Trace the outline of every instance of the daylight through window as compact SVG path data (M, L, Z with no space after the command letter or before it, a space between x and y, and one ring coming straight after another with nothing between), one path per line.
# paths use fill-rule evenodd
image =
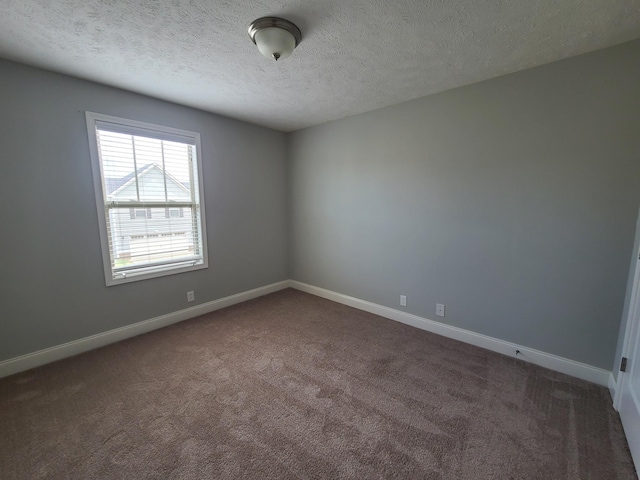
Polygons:
M205 235L199 155L199 134L87 112L87 121L93 161L99 214L100 218L106 281L108 285L207 267Z

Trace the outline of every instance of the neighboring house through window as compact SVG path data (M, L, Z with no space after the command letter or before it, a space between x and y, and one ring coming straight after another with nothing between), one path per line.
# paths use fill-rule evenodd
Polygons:
M93 167L106 282L110 285L207 267L206 239L199 134L125 119L88 112L86 114Z

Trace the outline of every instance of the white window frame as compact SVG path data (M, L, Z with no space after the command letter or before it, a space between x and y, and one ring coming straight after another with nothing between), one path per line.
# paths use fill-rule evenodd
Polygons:
M203 181L202 158L202 151L199 133L128 119L86 111L86 119L98 219L105 280L107 286L115 285L208 268L207 234ZM202 259L201 263L185 262L178 262L157 266L142 267L129 273L113 273L109 243L102 166L100 160L96 133L97 123L109 123L122 128L123 133L145 136L170 141L186 142L194 144L196 149L196 171L198 194L197 200L200 219L200 237L202 244Z

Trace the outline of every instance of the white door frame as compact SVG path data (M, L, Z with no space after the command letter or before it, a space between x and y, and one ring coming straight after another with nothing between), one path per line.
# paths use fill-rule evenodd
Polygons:
M631 347L634 343L635 338L639 333L640 325L635 325L640 313L640 250L634 250L634 269L635 269L631 296L627 318L625 333L623 341L622 357L629 357L631 353L630 351ZM619 410L622 398L622 392L624 383L628 378L627 374L619 371L620 365L614 365L614 369L618 369L617 385L615 393L613 405L615 410ZM636 323L640 323L640 320Z
M629 447L636 469L640 472L640 405L637 397L638 385L634 385L639 379L640 372L635 371L640 367L640 251L634 249L634 274L622 352L622 357L628 359L626 368L626 372L619 372L613 407L620 412L620 416Z

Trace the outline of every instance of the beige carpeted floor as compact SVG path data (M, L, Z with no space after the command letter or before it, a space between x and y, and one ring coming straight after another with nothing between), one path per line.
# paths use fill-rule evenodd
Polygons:
M69 359L0 380L0 479L241 479L625 479L636 478L618 417L612 408L607 389L293 290L286 290Z

